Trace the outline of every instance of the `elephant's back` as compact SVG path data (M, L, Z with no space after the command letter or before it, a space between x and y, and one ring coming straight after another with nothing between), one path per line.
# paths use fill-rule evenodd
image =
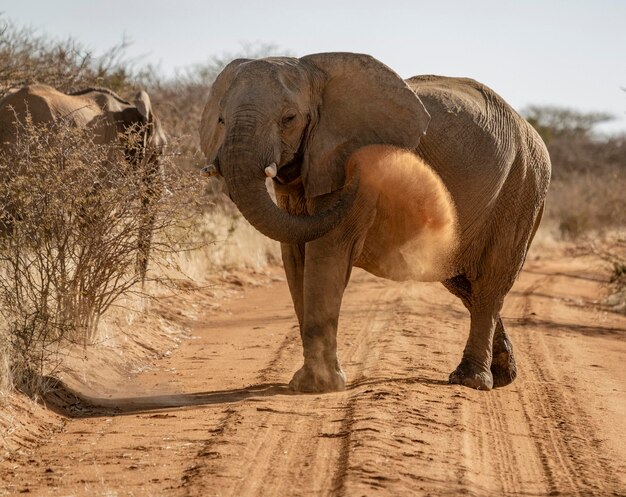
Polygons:
M489 234L485 227L491 225L495 218L502 214L499 204L501 197L506 197L511 186L509 177L516 177L527 169L527 165L517 159L522 156L526 132L524 120L498 95L491 89L472 79L435 76L419 76L410 79L406 82L419 97L432 117L429 126L417 149L417 154L437 172L450 192L457 207L461 237L460 254L475 251L480 252L488 241ZM465 268L467 274L473 274L473 269Z
M25 117L29 114L31 115L34 123L46 122L50 122L53 118L51 111L40 94L40 91L44 91L50 88L43 85L30 85L12 91L3 97L0 101L0 144L10 143L13 142L17 131L16 123L24 123Z
M408 85L420 98L432 117L426 133L427 139L457 139L465 141L471 139L480 141L480 152L488 152L489 144L502 150L504 142L518 140L518 135L512 136L512 131L519 128L523 120L505 100L489 87L473 79L430 75L414 76L406 81Z
M436 76L416 76L406 82L420 98L432 118L425 134L421 139L417 152L442 178L458 204L471 203L486 195L493 195L501 186L515 158L520 139L519 127L515 113L498 95L487 87L471 79Z
M16 117L20 122L29 112L32 116L34 122L45 121L49 121L53 118L50 109L46 102L48 95L55 92L53 88L43 85L28 85L13 91L0 100L0 114L3 126L16 120Z
M431 116L429 126L418 147L418 154L440 174L448 184L448 179L454 183L454 177L460 174L465 177L491 177L492 181L480 185L484 193L499 186L497 178L503 179L515 161L523 156L530 162L537 163L536 167L549 170L550 166L544 144L530 124L524 119L495 91L483 84L470 78L460 78L429 75L411 77L406 82L422 101ZM471 186L464 182L464 188Z
M448 188L457 207L461 237L459 255L465 261L478 261L486 248L493 242L491 233L498 229L503 239L516 240L527 226L532 227L537 207L543 200L548 183L550 164L545 147L530 125L495 92L486 86L472 79L435 76L416 76L406 82L420 98L432 117L428 128L416 151L440 176ZM462 269L465 274L473 277L480 273L476 262ZM516 219L509 226L502 222L508 219Z
M89 121L98 114L98 109L92 100L80 96L76 97L65 94L47 85L36 84L25 86L6 95L0 102L0 122L4 134L10 133L6 128L12 128L15 121L24 122L24 118L29 115L34 124L39 124L52 122L60 118L66 118L78 124L83 124Z
M479 122L488 111L489 101L496 99L503 100L489 88L470 78L460 78L431 75L421 75L410 78L405 82L420 98L428 109L442 111L454 115L462 114ZM433 112L429 111L432 117Z

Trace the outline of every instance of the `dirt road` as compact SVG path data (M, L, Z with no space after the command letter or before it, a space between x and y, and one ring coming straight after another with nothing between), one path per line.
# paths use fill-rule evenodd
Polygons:
M346 392L323 395L292 395L284 385L301 363L301 348L285 281L245 289L216 311L205 312L194 325L191 338L155 368L111 386L106 392L86 392L103 408L82 410L45 444L0 466L0 477L6 493L59 496L222 496L361 495L590 496L626 495L626 318L582 304L599 297L602 288L585 261L557 258L531 261L506 302L504 314L516 351L520 376L512 386L488 393L447 385L447 376L459 360L467 333L468 316L458 301L437 284L396 284L355 272L344 301L339 336L340 357L350 385Z

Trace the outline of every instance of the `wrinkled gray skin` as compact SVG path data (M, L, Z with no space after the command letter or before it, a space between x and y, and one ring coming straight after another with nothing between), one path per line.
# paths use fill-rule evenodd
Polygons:
M159 120L154 114L148 94L144 91L138 92L133 103L125 101L110 90L99 88L90 88L70 94L60 92L50 86L36 84L9 91L0 101L0 148L15 141L16 121L23 122L26 115L30 115L34 124L50 123L63 119L76 126L86 128L93 131L94 143L99 144L114 143L120 139L120 135L131 129L139 129L145 135L141 136L143 145L139 148L121 143L127 160L145 168L146 174L145 180L149 194L143 199L142 220L138 245L137 269L143 281L146 273L151 241L151 235L154 219L150 205L161 190L161 173L159 163L159 158L167 141Z
M376 271L376 237L367 234L378 222L376 209L358 204L360 199L341 190L345 182L344 162L353 151L367 144L380 143L411 149L436 171L448 189L457 208L460 240L454 263L441 283L464 303L471 316L470 334L460 364L448 379L453 383L486 390L511 383L517 374L511 345L499 316L504 299L520 271L530 243L540 221L551 170L547 150L534 129L491 90L474 80L420 75L405 81L383 64L369 56L349 53L328 53L296 58L276 58L232 61L218 77L212 89L202 119L200 131L204 154L225 178L229 194L245 217L261 232L281 242L283 261L300 328L304 351L304 363L289 385L297 391L318 392L345 389L345 378L337 359L336 338L341 301L353 266L360 266L384 277L393 277ZM280 168L274 180L280 209L272 203L265 187L264 168L274 161Z

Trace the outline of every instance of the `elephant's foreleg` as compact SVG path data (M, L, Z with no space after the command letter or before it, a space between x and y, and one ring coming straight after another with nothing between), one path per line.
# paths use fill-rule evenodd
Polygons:
M138 232L136 267L136 271L143 285L145 282L150 254L152 238L154 228L156 219L156 214L153 210L155 205L149 200L144 198L141 213L141 217Z
M281 243L281 251L284 268L290 292L301 331L302 329L303 315L304 311L303 296L304 265L305 251L305 245L296 245Z
M147 170L145 174L142 178L143 187L140 214L140 221L138 233L137 258L136 263L137 273L140 277L144 285L147 272L153 234L157 217L157 206L164 189L163 178L160 171L156 165L150 164L146 166Z
M337 327L342 297L349 278L352 266L351 251L329 236L306 244L303 284L303 317L301 323L301 330L304 358L304 365L294 376L289 385L295 390L306 392L320 392L341 390L345 388L345 378L337 357Z

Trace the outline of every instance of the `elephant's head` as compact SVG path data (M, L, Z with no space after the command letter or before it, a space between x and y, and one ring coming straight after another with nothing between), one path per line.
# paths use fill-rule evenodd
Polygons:
M299 59L279 57L255 60L239 59L232 62L220 73L211 90L202 118L200 129L202 147L206 157L224 177L231 197L247 220L266 236L288 243L301 243L320 237L335 226L352 203L346 192L331 210L305 217L292 216L281 210L272 202L265 185L266 176L274 177L276 183L289 183L301 178L307 199L342 189L345 182L344 162L354 150L369 144L388 144L411 149L416 147L429 122L429 116L420 100L396 73L370 56L350 53L328 53L307 56Z
M113 118L117 125L119 133L124 134L134 131L138 132L139 136L128 142L124 148L127 160L132 163L139 164L143 162L155 169L167 143L166 137L159 118L154 113L149 95L145 91L141 91L136 94L133 104L113 113Z

